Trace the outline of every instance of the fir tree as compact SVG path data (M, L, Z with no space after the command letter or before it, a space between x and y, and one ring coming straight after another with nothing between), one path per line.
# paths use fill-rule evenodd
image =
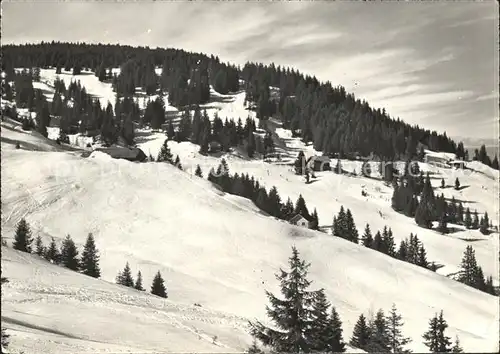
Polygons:
M350 210L351 209L347 209L346 213L347 239L351 241L351 242L358 243L358 232L355 225L352 214Z
M439 317L438 317L437 313L429 322L429 327L428 331L424 333L423 337L425 341L424 344L428 347L431 352L436 353L441 353L450 352L451 350L450 346L451 344L450 338L446 336L444 332L448 326L446 322L443 317L443 311L441 311Z
M383 237L382 241L383 245L383 252L392 257L394 257L396 253L394 240L392 230L391 228L387 229L384 227Z
M366 351L368 347L370 340L370 329L367 323L365 316L361 314L358 319L354 328L352 336L349 344L355 347Z
M456 336L454 344L451 350L452 353L462 353L463 351L463 349L460 344L459 338L460 337Z
M404 261L407 261L407 255L408 251L407 248L407 244L405 240L402 240L400 243L399 250L398 248L397 254L397 258Z
M375 318L370 326L370 339L367 348L369 352L390 352L390 346L389 329L386 320L385 316L382 309L378 310Z
M129 287L134 287L134 282L132 276L130 267L128 262L127 262L122 272L119 272L116 278L116 282L117 284Z
M464 253L460 266L461 270L458 277L458 281L470 286L475 286L478 282L477 275L478 277L478 265L475 256L475 252L472 246L468 245Z
M302 215L304 218L309 219L310 219L310 216L307 208L306 203L304 199L301 194L300 194L296 202L295 207L294 213Z
M479 227L479 220L477 210L476 211L475 209L474 214L471 227L473 228L471 229L478 229Z
M79 268L78 251L76 246L70 235L67 236L63 241L61 249L61 264L65 267L75 271L77 271Z
M458 178L458 176L455 181L455 189L458 190L460 189L460 182Z
M362 242L363 246L370 248L372 247L373 243L373 239L370 228L369 224L367 222L364 233L362 237Z
M200 165L198 164L195 171L195 175L198 177L203 178L203 175Z
M309 349L313 351L326 351L329 332L328 334L330 322L329 324L328 312L330 305L327 299L325 294L324 289L321 289L314 294L314 296L311 313L312 317L311 322L311 326L309 330L309 336L311 341L311 345Z
M443 188L444 190L445 186L445 182L443 177L441 180L441 188Z
M158 162L164 162L173 163L173 157L168 146L168 139L166 139L163 144L156 160Z
M301 175L304 173L305 161L305 156L303 151L298 152L298 156L294 163L295 174L300 175Z
M448 233L447 220L446 214L444 211L441 215L438 227L438 231L443 234L444 234Z
M38 235L35 241L36 250L35 252L37 255L41 257L44 256L45 252L45 248L44 246L41 238L40 235Z
M29 225L26 220L22 218L17 225L15 236L15 239L13 244L13 248L20 251L30 253L32 252L31 243L32 245L33 240L31 236L31 231Z
M61 260L61 257L55 241L53 237L50 244L45 253L45 257L48 261L53 263L54 264L59 264Z
M316 293L307 290L311 283L307 278L308 268L310 266L300 259L298 250L294 246L292 249L292 255L289 259L290 272L280 269L279 274L275 275L281 286L281 293L285 299L280 299L266 290L266 294L270 302L270 306L266 307L268 315L275 324L275 329L264 326L261 322L250 323L252 335L274 351L281 352L307 352L312 350L313 342L310 336L309 328L312 324L312 312L311 307Z
M404 346L409 343L411 339L403 336L401 329L403 325L402 317L397 311L395 304L393 304L388 318L387 319L388 329L389 347L392 353L407 353L410 351L405 349L404 350Z
M96 278L99 278L101 274L100 272L98 251L96 247L94 238L92 233L89 233L82 253L80 268L83 274Z
M331 311L329 328L328 345L326 349L330 352L345 352L345 345L342 334L342 323L336 309L332 305Z
M167 298L167 292L164 284L164 280L163 280L159 271L158 271L153 280L153 282L151 288L151 293L154 295L161 296L159 297Z
M469 229L472 227L472 220L470 210L468 207L465 212L464 224L468 230Z
M377 231L377 232L374 237L372 248L375 250L380 251L383 249L383 240L380 231Z
M480 229L479 229L482 234L487 235L489 232L489 218L487 212L485 212L484 216L481 220L480 225Z
M418 249L418 258L417 265L426 268L428 267L428 263L426 255L426 251L422 243L420 246Z
M136 281L134 287L136 289L140 291L144 291L145 290L142 285L142 275L140 271L139 270L137 276Z

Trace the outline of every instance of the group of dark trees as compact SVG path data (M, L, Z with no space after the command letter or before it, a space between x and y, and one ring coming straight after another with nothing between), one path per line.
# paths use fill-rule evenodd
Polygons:
M475 151L473 159L474 160L481 162L486 165L491 167L494 169L499 170L499 164L497 155L495 155L493 159L490 158L487 153L485 145L481 145L480 149L475 149Z
M347 208L346 212L343 206L341 206L340 210L337 216L334 216L333 220L332 229L332 235L340 237L355 243L358 243L358 232L355 225L351 211Z
M180 108L205 103L210 99L209 84L213 85L216 90L222 93L238 90L240 78L244 80L247 102L252 104L258 118L265 119L276 114L282 119L284 126L299 134L305 142L312 142L315 148L327 154L336 153L341 154L357 152L365 156L373 153L383 159L412 158L424 145L432 150L456 153L461 158L465 157L465 150L462 143L457 144L444 134L440 134L393 119L383 110L371 108L368 103L355 98L353 94L348 94L342 86L333 87L330 82L321 83L314 77L302 74L295 70L278 66L247 63L241 69L221 62L217 57L171 49L94 44L44 42L37 44L3 46L2 70L6 72L8 78L13 72L15 67L55 67L60 71L62 67L78 75L83 69L90 69L103 81L111 79L118 95L126 97L134 94L137 86L149 94L168 92L170 104ZM120 67L120 73L110 78L111 67ZM160 66L163 70L159 77L154 71ZM274 90L269 87L277 87L279 91Z
M311 214L306 205L304 198L300 194L295 204L295 206L289 197L285 203L281 198L276 187L272 187L268 192L258 181L246 174L237 174L231 175L226 161L223 158L216 171L212 168L209 172L207 179L211 182L217 185L225 192L247 198L251 200L262 210L272 216L284 220L288 220L298 213L309 221L310 228L317 229L319 224L316 208Z
M493 295L499 295L493 284L492 276L485 277L482 270L481 266L478 265L475 256L475 252L471 245L467 246L465 251L461 262L460 269L457 280L465 284L473 287L477 289Z
M120 45L86 44L80 43L62 43L53 41L36 44L16 45L3 46L2 70L9 75L13 72L15 67L38 67L42 68L55 67L60 74L62 68L76 75L81 74L83 70L91 70L102 81L111 80L116 91L119 96L132 96L138 86L148 94L154 94L160 91L169 93L169 101L174 105L180 107L187 105L206 103L210 97L209 84L213 85L218 92L225 93L239 90L239 70L235 66L223 63L216 57L174 49L135 47ZM121 68L119 75L111 74L110 68ZM163 68L160 77L155 71L159 67Z
M250 334L272 352L303 353L326 352L345 352L346 348L343 337L342 322L339 315L334 306L327 300L324 289L314 290L309 289L312 282L308 278L308 272L309 264L300 259L298 250L293 246L292 255L289 259L289 270L280 269L276 277L280 283L281 298L268 291L266 293L270 304L266 307L268 316L273 323L273 327L269 327L258 321L250 322ZM379 309L374 317L368 320L362 313L359 317L349 343L354 347L370 352L397 353L411 353L405 346L412 341L403 335L402 328L404 323L394 303L389 313L385 315L383 310ZM448 326L441 311L440 315L435 315L429 322L429 329L423 335L424 342L431 352L449 352L458 353L463 351L457 336L454 346L445 334L445 330ZM255 340L247 352L253 354L264 353Z
M436 197L434 189L431 184L429 173L424 177L422 172L418 170L418 163L411 164L407 161L404 171L398 181L395 177L391 180L393 185L392 208L396 211L402 213L407 216L415 218L417 225L427 228L432 228L432 221L438 221L439 223L437 230L444 234L449 232L447 223L461 224L465 225L468 229L479 229L483 234L487 234L491 225L487 212L479 219L477 211L473 212L474 216L472 220L470 208L466 208L465 211L461 202L457 202L454 197L451 200L447 201L442 193ZM455 184L459 186L459 182L457 177ZM442 180L441 187L444 188L444 180Z
M128 261L123 270L118 273L115 280L117 284L128 287L134 288L139 291L145 291L142 284L143 282L142 275L139 270L137 274L136 281L134 282ZM167 291L162 277L160 272L158 271L155 276L152 283L151 289L151 293L160 297L167 298Z
M409 125L399 120L391 119L385 110L373 109L364 101L357 99L351 94L347 94L343 86L333 87L330 82L320 83L315 77L307 76L293 70L277 67L273 64L267 66L248 62L241 71L241 78L245 80L248 99L257 103L257 113L260 107L264 107L264 118L276 112L283 122L285 128L298 132L304 141L313 143L315 149L326 154L337 153L341 156L347 153L357 152L367 157L371 152L383 159L411 158L416 155L418 146L426 146L432 150L457 153L458 157L465 157L465 150L462 143L457 144L444 134L440 134ZM267 103L270 94L265 89L270 86L279 88L279 97L269 99L271 103Z
M33 240L30 227L26 220L22 218L17 225L13 244L13 248L22 252L33 253L41 257L54 264L61 265L67 268L95 278L100 278L99 257L98 252L93 235L89 233L80 258L78 249L69 234L63 241L60 250L58 248L54 239L52 238L50 245L45 247L40 236L37 236L34 247L32 246Z

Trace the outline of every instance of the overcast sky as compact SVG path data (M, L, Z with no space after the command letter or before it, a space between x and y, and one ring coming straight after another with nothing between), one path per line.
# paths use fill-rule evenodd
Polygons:
M498 4L494 1L443 1L437 2L322 2L276 2L272 3L242 2L147 2L143 3L93 2L2 2L2 43L19 43L57 40L64 41L107 42L147 46L171 47L217 55L223 60L241 64L248 60L294 67L302 71L343 86L376 107L385 108L390 115L413 124L440 131L446 130L450 136L485 139L498 138L498 59Z

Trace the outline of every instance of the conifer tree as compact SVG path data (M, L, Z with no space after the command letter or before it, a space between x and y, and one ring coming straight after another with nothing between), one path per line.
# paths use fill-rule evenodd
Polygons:
M402 317L397 311L395 304L393 304L389 315L387 318L388 325L388 329L389 347L392 353L407 353L410 351L405 349L404 350L404 346L409 343L411 339L403 336L401 329L403 325Z
M298 152L298 156L294 163L295 174L297 175L301 175L304 173L305 161L305 156L303 151Z
M463 348L461 347L459 338L460 337L456 336L453 347L452 346L451 352L454 353L461 353L463 352Z
M472 229L478 229L479 227L479 220L477 210L476 211L475 209L474 214L472 221L472 226L471 224Z
M418 250L418 258L417 265L426 268L428 267L428 263L426 253L426 251L422 243L420 246Z
M328 334L330 322L329 324L328 312L330 305L327 299L325 294L324 289L319 289L314 295L311 314L312 315L311 322L311 326L309 330L309 336L311 341L311 345L309 349L313 351L326 351L329 332Z
M448 233L447 220L446 214L444 211L441 215L438 227L438 231L443 234L444 234Z
M441 180L441 188L445 188L445 182L443 177Z
M131 270L128 262L127 262L122 272L119 272L116 278L116 282L117 284L129 287L134 287L134 282L131 274Z
M96 278L99 278L101 274L100 272L98 251L96 247L94 238L92 233L89 233L82 253L80 268L83 274Z
M400 243L399 250L398 248L397 254L397 258L404 261L407 261L407 252L408 254L407 248L407 244L405 240L402 240Z
M159 297L167 298L167 292L164 283L164 281L159 271L158 271L153 280L153 282L151 288L151 293L154 295L161 296Z
M270 302L270 306L266 306L268 315L274 323L275 329L264 326L261 322L250 323L252 335L274 351L279 352L308 352L312 350L313 342L310 336L309 328L312 324L312 311L311 307L316 293L307 290L311 283L307 278L309 264L300 259L298 250L294 246L292 249L292 255L289 259L290 272L280 269L280 273L275 276L280 283L283 299L278 298L267 290L266 294Z
M471 209L467 208L465 213L464 224L466 227L468 229L472 228L472 220L470 210Z
M455 189L458 190L460 189L460 182L458 178L458 176L455 181Z
M168 146L168 139L165 139L165 140L161 148L157 158L156 161L159 162L164 162L173 163L173 156Z
M370 228L369 224L367 222L364 233L362 237L362 242L363 246L370 248L372 247L373 243L373 239Z
M198 164L195 171L195 175L198 177L203 178L203 175L200 165Z
M380 251L383 249L383 240L380 231L377 231L377 232L374 237L373 244L372 248L375 250Z
M383 252L392 257L394 257L396 253L394 240L392 230L391 228L387 229L384 227L383 237L382 241L383 245Z
M375 318L370 325L370 339L367 348L369 352L390 352L390 341L387 322L384 313L382 309L379 309L376 314Z
M145 290L142 285L142 275L140 271L139 270L137 276L136 281L134 287L136 289L140 291L144 291Z
M345 352L345 345L342 334L342 323L338 314L334 306L333 305L331 309L329 329L330 330L327 343L328 345L326 349L330 352L335 352L333 353L341 352Z
M26 220L22 218L17 225L14 239L13 248L20 251L30 253L32 252L31 243L32 245L33 240L31 236L31 231L29 225Z
M478 282L478 265L475 256L475 252L472 246L468 245L464 253L460 266L461 270L458 277L458 281L470 286L475 286Z
M448 326L446 322L443 317L443 311L441 311L439 315L435 314L435 315L429 322L429 327L428 331L424 333L423 337L425 341L424 343L429 349L433 353L441 353L450 352L451 350L450 346L451 344L450 338L446 336L444 332Z
M61 260L61 257L58 249L55 242L54 238L52 238L50 244L45 253L45 257L48 261L53 263L54 264L59 264Z
M481 220L480 225L480 229L479 229L482 234L487 235L489 232L489 218L487 212L485 212L484 216Z
M309 219L310 217L305 201L301 194L300 194L296 202L294 213L302 215L304 218Z
M346 217L347 235L347 239L351 241L351 242L358 243L358 232L355 225L352 214L349 208L346 212Z
M354 328L352 336L349 344L355 347L367 351L370 340L370 329L367 323L365 316L361 314L358 319Z
M79 268L78 251L76 246L70 235L67 236L63 241L61 249L61 264L65 267L75 271L77 271Z
M41 238L40 235L38 235L35 241L36 250L35 252L37 255L41 257L44 256L45 252L45 248L44 246Z

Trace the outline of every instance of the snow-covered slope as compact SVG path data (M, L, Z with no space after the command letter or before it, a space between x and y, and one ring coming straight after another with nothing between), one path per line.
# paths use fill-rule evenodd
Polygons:
M34 235L41 234L46 244L51 236L59 241L68 234L81 246L89 232L94 233L99 250L104 280L111 281L128 260L134 273L140 269L148 286L159 269L165 278L170 300L150 300L129 290L116 291L115 287L34 261L20 259L18 254L11 252L1 260L5 275L15 280L4 289L3 314L20 324L10 327L26 333L17 335L25 348L31 345L60 352L80 350L81 342L41 337L27 327L40 326L70 334L85 340L97 338L107 350L119 351L126 347L135 349L179 351L181 344L184 351L242 351L251 340L239 324L256 317L265 320L265 289L276 291L278 285L273 274L287 263L291 245L296 244L304 259L313 263L310 270L314 288L324 287L330 300L337 308L344 324L344 337L349 338L358 315L381 308L388 310L394 301L405 319L404 331L414 339L411 348L417 351L425 350L421 338L429 318L442 308L449 325L449 335L459 334L465 350L498 351L498 298L475 290L445 277L326 234L295 227L264 215L239 198L223 194L206 181L162 163L131 163L126 161L95 158L84 158L64 152L45 152L18 150L5 150L2 142L2 237L12 238L15 223L24 215L32 226ZM340 182L335 176L320 175L320 181L307 186L299 182L299 177L288 174L289 183L282 183L279 190L286 195L302 192L311 204L330 206L332 214L342 202L353 210L355 217L361 218L368 203L355 192L367 181L356 179L342 185L343 193L333 187ZM449 253L461 240L430 234L424 239L431 259L438 254L438 246L428 240L440 240L443 253ZM198 343L193 333L177 323L176 318L185 326L196 328L208 336L217 335L222 347L212 347L210 343ZM265 168L246 163L249 173L264 179L268 169L277 181L278 166ZM399 233L409 234L408 220L391 215L390 225ZM190 306L200 303L209 313L204 317ZM199 317L212 319L217 325L203 325ZM184 320L194 310L196 319ZM133 332L138 322L139 334ZM385 210L381 200L379 209ZM147 310L137 304L146 304ZM101 301L88 301L100 297Z
M23 350L27 353L101 353L105 352L122 353L139 352L143 353L164 352L235 352L245 344L240 338L246 338L246 319L232 315L209 310L189 304L183 305L138 291L85 276L51 264L37 257L2 247L2 276L9 276L9 282L3 285L2 308L2 328L6 327L11 337L11 349Z

